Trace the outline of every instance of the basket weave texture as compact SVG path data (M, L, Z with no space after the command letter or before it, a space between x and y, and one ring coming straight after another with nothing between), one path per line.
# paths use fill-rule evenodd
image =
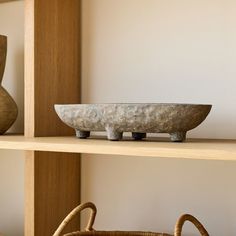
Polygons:
M97 211L96 207L93 203L89 202L82 204L77 207L66 217L53 235L54 236L182 236L182 232L183 226L186 221L189 221L195 225L195 226L198 230L201 236L209 236L208 232L206 230L202 224L193 216L188 214L182 215L178 220L175 226L174 234L172 235L164 233L147 232L137 231L97 231L93 229L93 226L95 219ZM89 221L85 229L85 231L80 231L69 233L62 235L62 233L70 221L78 214L86 208L92 209L91 210L91 212L90 216Z

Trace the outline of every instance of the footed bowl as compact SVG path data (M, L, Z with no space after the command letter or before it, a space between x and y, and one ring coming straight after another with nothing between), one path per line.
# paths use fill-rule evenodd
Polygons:
M75 129L77 138L88 138L91 131L106 131L109 140L118 140L122 139L123 132L131 132L134 139L139 140L146 138L146 133L166 133L170 134L171 141L177 142L181 142L185 140L187 131L194 129L203 122L209 113L213 105L191 104L154 103L143 103L137 104L133 103L121 104L114 104L93 104L55 105L55 110L57 114L63 122L74 129Z

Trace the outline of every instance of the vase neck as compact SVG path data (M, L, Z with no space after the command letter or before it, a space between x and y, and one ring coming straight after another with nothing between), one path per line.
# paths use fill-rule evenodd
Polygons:
M3 76L5 68L6 59L7 47L7 37L5 36L1 36L0 34L0 85L2 82Z

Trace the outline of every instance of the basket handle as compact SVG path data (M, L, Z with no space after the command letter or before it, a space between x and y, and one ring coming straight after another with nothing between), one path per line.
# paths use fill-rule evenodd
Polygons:
M91 202L86 202L88 203L81 204L69 213L69 214L63 221L53 235L54 236L60 236L62 232L70 221L78 214L82 211L87 208L91 209L91 211L88 223L85 229L85 231L93 231L93 226L95 219L97 211L96 206Z
M209 236L208 232L206 230L202 224L193 216L188 214L184 214L186 215L182 215L177 222L175 228L175 234L173 235L177 236L181 236L182 232L182 230L183 226L186 221L189 221L195 225L199 232L200 232L201 236Z

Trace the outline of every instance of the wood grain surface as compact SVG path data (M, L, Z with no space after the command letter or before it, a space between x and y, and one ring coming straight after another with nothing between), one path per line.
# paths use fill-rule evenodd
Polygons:
M16 1L20 1L18 0L0 0L0 3L11 2Z
M113 155L140 156L146 157L171 158L199 159L206 160L227 160L236 161L236 140L205 139L187 139L187 141L183 143L174 143L169 141L169 139L155 138L144 141L133 141L129 139L115 142L106 140L106 137L100 138L98 137L85 140L74 137L46 137L28 138L18 135L6 135L0 137L0 149L29 150L76 153L83 153Z
M72 130L67 127L57 118L53 107L55 103L80 103L80 8L81 0L69 0L65 1L57 0L25 0L25 13L26 17L25 26L25 136L28 137L72 135ZM51 236L61 221L72 208L79 204L80 200L80 158L79 154L65 153L37 152L32 150L26 152L25 177L25 236ZM69 230L78 229L79 225L78 219L71 226Z

